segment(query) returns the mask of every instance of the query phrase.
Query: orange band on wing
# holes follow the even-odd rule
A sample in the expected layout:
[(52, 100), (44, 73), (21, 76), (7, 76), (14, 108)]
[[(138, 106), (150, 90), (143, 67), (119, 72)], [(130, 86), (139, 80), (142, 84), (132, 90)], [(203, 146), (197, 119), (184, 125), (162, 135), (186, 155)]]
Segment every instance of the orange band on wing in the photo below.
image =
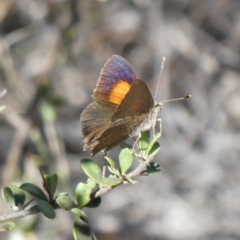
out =
[(131, 87), (131, 84), (127, 82), (120, 79), (114, 86), (109, 95), (109, 98), (108, 98), (110, 102), (116, 104), (120, 105), (120, 104), (125, 97), (126, 93), (127, 94)]

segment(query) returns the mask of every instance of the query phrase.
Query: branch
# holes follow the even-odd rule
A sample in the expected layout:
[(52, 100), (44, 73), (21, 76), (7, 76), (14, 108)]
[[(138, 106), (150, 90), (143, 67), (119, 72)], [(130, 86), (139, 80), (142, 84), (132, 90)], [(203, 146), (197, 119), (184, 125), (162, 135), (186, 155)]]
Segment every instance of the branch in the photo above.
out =
[(23, 210), (12, 212), (8, 214), (0, 215), (0, 222), (4, 222), (10, 220), (21, 218), (29, 215), (33, 215), (38, 213), (40, 212), (37, 206), (35, 206), (31, 207), (31, 208), (27, 210)]
[[(34, 206), (27, 210), (23, 210), (12, 212), (8, 214), (0, 215), (0, 223), (3, 222), (20, 218), (30, 215), (32, 215), (36, 214), (40, 212), (38, 206)], [(154, 158), (149, 158), (144, 161), (140, 163), (138, 167), (131, 172), (126, 175), (125, 178), (133, 178), (141, 175), (142, 172), (153, 159)], [(115, 187), (103, 187), (96, 190), (96, 192), (92, 194), (92, 199), (99, 197), (105, 194), (109, 191)], [(60, 207), (57, 205), (53, 205), (54, 209), (56, 209)], [(120, 186), (122, 184), (121, 182)], [(1, 232), (1, 228), (0, 230)]]
[[(139, 166), (131, 172), (126, 175), (125, 177), (128, 178), (133, 178), (141, 175), (141, 173), (153, 159), (153, 157), (151, 158), (149, 158), (139, 164)], [(93, 199), (101, 196), (105, 194), (109, 191), (115, 187), (103, 187), (99, 189), (92, 195)], [(121, 182), (120, 186), (122, 184)]]

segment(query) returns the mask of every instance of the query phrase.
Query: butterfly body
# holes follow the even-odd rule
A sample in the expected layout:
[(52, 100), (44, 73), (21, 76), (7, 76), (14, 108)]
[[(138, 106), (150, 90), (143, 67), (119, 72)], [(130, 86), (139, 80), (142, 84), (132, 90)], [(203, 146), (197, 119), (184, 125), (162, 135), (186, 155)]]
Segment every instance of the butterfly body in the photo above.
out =
[(94, 101), (85, 109), (81, 115), (82, 131), (84, 144), (85, 142), (84, 150), (91, 150), (93, 155), (100, 151), (106, 151), (118, 145), (126, 140), (131, 136), (138, 135), (143, 131), (149, 130), (156, 122), (157, 116), (162, 106), (161, 104), (155, 103), (149, 90), (145, 82), (139, 78), (137, 74), (130, 64), (123, 58), (117, 55), (113, 55), (106, 63), (103, 68), (99, 77), (96, 88), (93, 95)]

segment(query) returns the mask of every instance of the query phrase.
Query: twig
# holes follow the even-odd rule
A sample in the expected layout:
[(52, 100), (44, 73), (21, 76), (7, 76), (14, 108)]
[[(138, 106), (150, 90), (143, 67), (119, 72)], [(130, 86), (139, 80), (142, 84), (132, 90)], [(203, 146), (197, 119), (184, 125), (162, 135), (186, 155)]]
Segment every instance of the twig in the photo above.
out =
[[(139, 166), (131, 172), (126, 175), (125, 178), (133, 178), (141, 175), (141, 173), (153, 159), (154, 158), (149, 158), (139, 164)], [(112, 189), (114, 188), (112, 187), (103, 187), (99, 189), (93, 194), (93, 198), (96, 198), (101, 196), (105, 194)]]
[(27, 216), (36, 214), (40, 212), (37, 206), (35, 206), (31, 207), (31, 208), (27, 210), (23, 210), (17, 211), (2, 215), (0, 215), (0, 222), (4, 222), (10, 220), (21, 218)]
[[(21, 218), (29, 215), (33, 215), (38, 213), (40, 212), (38, 208), (38, 206), (34, 206), (27, 210), (22, 210), (14, 212), (12, 212), (8, 214), (0, 215), (0, 222), (4, 222), (10, 220)], [(143, 171), (147, 166), (153, 159), (153, 157), (151, 158), (149, 158), (144, 161), (141, 162), (138, 167), (131, 172), (126, 175), (125, 178), (133, 178), (139, 176), (140, 176)], [(92, 199), (94, 199), (101, 196), (105, 194), (109, 191), (117, 186), (113, 187), (105, 187), (99, 188), (96, 192), (92, 194)], [(59, 207), (59, 206), (55, 204), (53, 207), (54, 209), (58, 209)], [(120, 186), (122, 184), (121, 182)]]

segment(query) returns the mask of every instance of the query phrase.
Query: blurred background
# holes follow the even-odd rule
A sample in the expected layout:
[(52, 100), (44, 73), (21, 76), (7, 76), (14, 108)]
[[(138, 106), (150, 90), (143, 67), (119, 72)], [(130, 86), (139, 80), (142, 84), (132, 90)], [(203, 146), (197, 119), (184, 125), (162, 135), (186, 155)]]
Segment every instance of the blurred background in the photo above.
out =
[[(60, 179), (59, 192), (66, 191), (73, 197), (77, 182), (86, 180), (79, 163), (81, 158), (89, 156), (89, 152), (82, 152), (83, 144), (79, 121), (81, 112), (92, 100), (91, 96), (95, 87), (100, 71), (106, 61), (114, 54), (119, 54), (129, 61), (142, 79), (146, 81), (154, 96), (163, 57), (167, 57), (157, 96), (158, 101), (193, 94), (192, 99), (166, 104), (160, 115), (163, 122), (163, 135), (160, 140), (161, 150), (155, 159), (162, 167), (162, 172), (152, 177), (141, 177), (137, 179), (138, 184), (121, 186), (103, 196), (102, 203), (98, 209), (86, 209), (87, 216), (99, 240), (145, 239), (158, 240), (229, 240), (240, 239), (240, 72), (240, 1), (236, 0), (120, 0), (85, 0), (0, 0), (0, 92), (7, 88), (7, 94), (0, 100), (0, 104), (8, 107), (0, 116), (0, 188), (10, 184), (20, 185), (24, 182), (31, 182), (41, 186), (41, 178), (37, 167), (42, 167), (46, 173), (57, 173)], [(52, 221), (39, 215), (27, 217), (16, 221), (17, 227), (13, 232), (1, 234), (0, 239), (72, 239), (73, 214), (58, 210), (56, 219)], [(0, 214), (11, 212), (10, 207), (0, 199)], [(121, 148), (117, 147), (107, 154), (115, 159)], [(102, 164), (102, 157), (99, 153), (93, 159)]]

